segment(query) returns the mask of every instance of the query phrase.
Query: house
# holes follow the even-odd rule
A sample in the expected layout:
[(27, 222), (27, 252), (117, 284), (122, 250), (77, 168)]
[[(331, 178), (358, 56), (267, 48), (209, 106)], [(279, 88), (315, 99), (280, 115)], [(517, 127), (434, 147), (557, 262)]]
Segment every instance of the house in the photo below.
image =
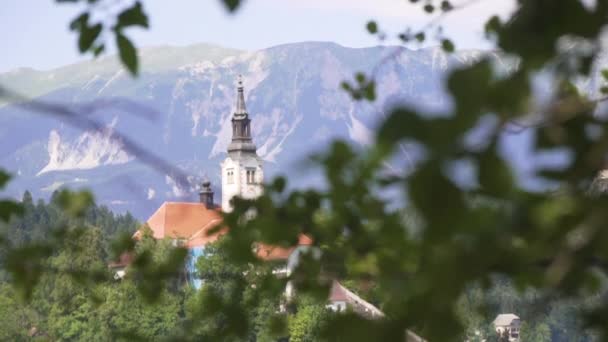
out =
[(340, 312), (349, 309), (364, 317), (371, 318), (375, 318), (384, 317), (384, 313), (374, 306), (361, 298), (349, 290), (337, 281), (334, 281), (331, 288), (329, 298), (326, 307), (336, 312)]
[(509, 341), (519, 341), (521, 320), (517, 315), (510, 313), (505, 314), (499, 314), (493, 322), (495, 329), (498, 334), (508, 334)]

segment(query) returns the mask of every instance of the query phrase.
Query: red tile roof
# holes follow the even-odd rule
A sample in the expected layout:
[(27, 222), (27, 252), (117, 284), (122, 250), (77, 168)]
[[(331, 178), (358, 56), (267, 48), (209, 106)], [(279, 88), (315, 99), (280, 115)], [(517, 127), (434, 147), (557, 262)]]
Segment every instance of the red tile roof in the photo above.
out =
[[(287, 247), (272, 246), (259, 243), (257, 247), (256, 255), (260, 258), (264, 260), (283, 260), (287, 259), (296, 248), (297, 246)], [(307, 245), (312, 245), (312, 239), (305, 235), (301, 234), (299, 237), (298, 246)]]
[[(218, 239), (227, 230), (223, 229), (212, 235), (208, 235), (208, 232), (222, 222), (221, 213), (219, 209), (207, 209), (205, 205), (201, 203), (175, 202), (164, 202), (157, 210), (146, 222), (152, 231), (154, 239), (173, 238), (183, 240), (187, 248), (203, 246)], [(258, 244), (256, 255), (264, 260), (286, 260), (296, 247), (290, 247), (288, 248)], [(298, 245), (312, 245), (312, 239), (305, 235), (301, 235), (299, 239)], [(141, 232), (139, 231), (134, 234), (134, 238), (139, 238)]]
[(340, 301), (344, 302), (348, 301), (349, 297), (347, 293), (345, 288), (338, 282), (334, 281), (331, 288), (329, 297), (329, 301), (332, 302), (336, 302)]
[(184, 239), (187, 247), (201, 246), (216, 240), (219, 237), (220, 233), (209, 236), (207, 232), (222, 222), (221, 215), (218, 209), (208, 209), (203, 203), (173, 202), (164, 202), (159, 209), (148, 219), (147, 224), (153, 232), (154, 238), (158, 239), (169, 238)]
[(337, 281), (334, 281), (331, 288), (329, 298), (328, 300), (333, 303), (334, 302), (345, 302), (357, 313), (365, 317), (381, 317), (385, 314), (376, 307), (349, 290)]

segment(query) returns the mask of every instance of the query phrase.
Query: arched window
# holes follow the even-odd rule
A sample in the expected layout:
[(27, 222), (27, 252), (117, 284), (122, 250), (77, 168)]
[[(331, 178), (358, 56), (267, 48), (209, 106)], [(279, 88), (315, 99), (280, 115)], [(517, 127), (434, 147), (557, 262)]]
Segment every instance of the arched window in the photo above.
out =
[(228, 169), (227, 172), (227, 184), (233, 184), (234, 182), (234, 173), (233, 169)]
[(246, 178), (247, 184), (255, 184), (255, 169), (248, 169), (246, 172)]

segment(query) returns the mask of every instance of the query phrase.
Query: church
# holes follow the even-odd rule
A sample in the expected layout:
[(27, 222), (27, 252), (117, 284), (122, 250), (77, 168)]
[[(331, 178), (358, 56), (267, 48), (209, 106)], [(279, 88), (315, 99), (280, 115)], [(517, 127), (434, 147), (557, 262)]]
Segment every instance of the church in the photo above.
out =
[[(186, 247), (189, 253), (186, 268), (188, 280), (193, 287), (198, 288), (202, 287), (202, 280), (195, 277), (195, 267), (197, 259), (204, 255), (205, 246), (217, 240), (223, 233), (208, 234), (210, 230), (221, 224), (222, 220), (221, 212), (228, 212), (232, 210), (231, 199), (236, 196), (247, 199), (259, 198), (263, 191), (264, 173), (263, 160), (257, 154), (256, 146), (253, 141), (249, 114), (246, 108), (244, 90), (241, 76), (238, 80), (235, 108), (232, 117), (232, 137), (227, 149), (227, 156), (221, 164), (221, 205), (216, 204), (210, 182), (204, 182), (199, 193), (199, 202), (165, 202), (150, 216), (146, 223), (155, 239), (171, 239), (178, 245)], [(335, 311), (344, 311), (348, 307), (360, 314), (372, 318), (384, 316), (381, 311), (346, 288), (335, 280), (329, 295), (327, 307)], [(297, 264), (300, 253), (312, 247), (312, 240), (304, 235), (300, 235), (298, 246), (287, 248), (272, 246), (263, 246), (256, 250), (257, 256), (263, 260), (283, 261), (286, 267), (281, 269), (279, 273), (288, 275)], [(125, 270), (131, 260), (129, 255), (123, 255), (120, 261), (109, 265), (115, 272), (117, 280), (125, 275)], [(285, 294), (290, 296), (292, 292), (289, 282)], [(143, 231), (139, 230), (133, 236), (136, 240)]]
[[(251, 119), (246, 107), (243, 83), (239, 75), (235, 105), (231, 120), (232, 128), (232, 137), (227, 149), (227, 156), (221, 164), (221, 194), (220, 205), (216, 204), (210, 182), (204, 182), (199, 193), (199, 202), (165, 202), (149, 217), (146, 223), (155, 239), (172, 239), (179, 245), (187, 248), (189, 252), (187, 271), (189, 275), (188, 279), (197, 289), (201, 284), (201, 280), (193, 277), (196, 260), (204, 254), (205, 246), (217, 240), (223, 233), (207, 234), (210, 230), (218, 226), (222, 221), (221, 212), (228, 212), (232, 210), (231, 199), (236, 196), (247, 199), (253, 199), (259, 197), (263, 190), (264, 174), (263, 159), (257, 155), (257, 148), (253, 141), (251, 127)], [(257, 255), (264, 260), (287, 260), (298, 248), (265, 247), (257, 250)], [(111, 265), (116, 269), (119, 277), (123, 276), (128, 259)], [(302, 246), (311, 245), (312, 241), (303, 235), (298, 243)], [(134, 233), (134, 238), (138, 238), (142, 230)]]

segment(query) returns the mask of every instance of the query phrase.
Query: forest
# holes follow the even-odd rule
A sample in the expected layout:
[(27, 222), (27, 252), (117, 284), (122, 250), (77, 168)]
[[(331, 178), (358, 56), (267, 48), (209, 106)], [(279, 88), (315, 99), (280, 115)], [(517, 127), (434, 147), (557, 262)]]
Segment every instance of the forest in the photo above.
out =
[[(35, 201), (29, 192), (25, 192), (21, 201), (24, 209), (22, 216), (13, 216), (8, 223), (0, 225), (1, 233), (7, 237), (14, 248), (39, 244), (54, 239), (59, 230), (68, 241), (37, 266), (46, 268), (34, 289), (29, 294), (12, 287), (10, 275), (3, 271), (0, 282), (0, 340), (77, 340), (98, 341), (123, 340), (203, 340), (221, 332), (226, 307), (209, 307), (206, 297), (211, 291), (225, 301), (236, 299), (248, 301), (250, 324), (242, 327), (249, 341), (320, 341), (334, 314), (326, 308), (322, 301), (306, 297), (290, 307), (287, 314), (287, 331), (273, 330), (273, 320), (281, 303), (281, 296), (271, 297), (250, 287), (261, 280), (260, 276), (242, 276), (245, 269), (230, 263), (221, 241), (208, 248), (205, 256), (197, 261), (198, 276), (205, 280), (201, 290), (192, 289), (183, 275), (169, 279), (163, 288), (152, 287), (148, 295), (137, 290), (140, 282), (137, 273), (128, 273), (124, 279), (114, 279), (112, 271), (108, 266), (116, 257), (113, 253), (113, 245), (123, 236), (130, 236), (138, 229), (147, 229), (129, 214), (114, 214), (105, 207), (90, 203), (78, 218), (66, 213), (61, 201), (61, 192), (55, 191), (47, 204), (43, 199)], [(518, 292), (509, 280), (497, 278), (491, 289), (472, 287), (460, 298), (457, 309), (466, 326), (466, 336), (468, 341), (499, 340), (491, 324), (497, 313), (514, 312), (523, 318), (522, 341), (594, 341), (594, 336), (583, 329), (582, 322), (576, 319), (582, 305), (592, 305), (596, 299), (591, 298), (585, 303), (559, 300), (547, 301), (535, 291)], [(171, 241), (156, 240), (147, 233), (134, 248), (137, 254), (149, 253), (156, 264), (162, 264), (175, 249)], [(382, 309), (381, 296), (373, 286), (363, 286), (355, 280), (344, 279), (343, 283)], [(261, 274), (275, 265), (258, 266), (256, 273)], [(85, 274), (97, 274), (97, 280), (77, 276), (78, 272)], [(477, 307), (485, 307), (485, 316), (476, 312)]]

